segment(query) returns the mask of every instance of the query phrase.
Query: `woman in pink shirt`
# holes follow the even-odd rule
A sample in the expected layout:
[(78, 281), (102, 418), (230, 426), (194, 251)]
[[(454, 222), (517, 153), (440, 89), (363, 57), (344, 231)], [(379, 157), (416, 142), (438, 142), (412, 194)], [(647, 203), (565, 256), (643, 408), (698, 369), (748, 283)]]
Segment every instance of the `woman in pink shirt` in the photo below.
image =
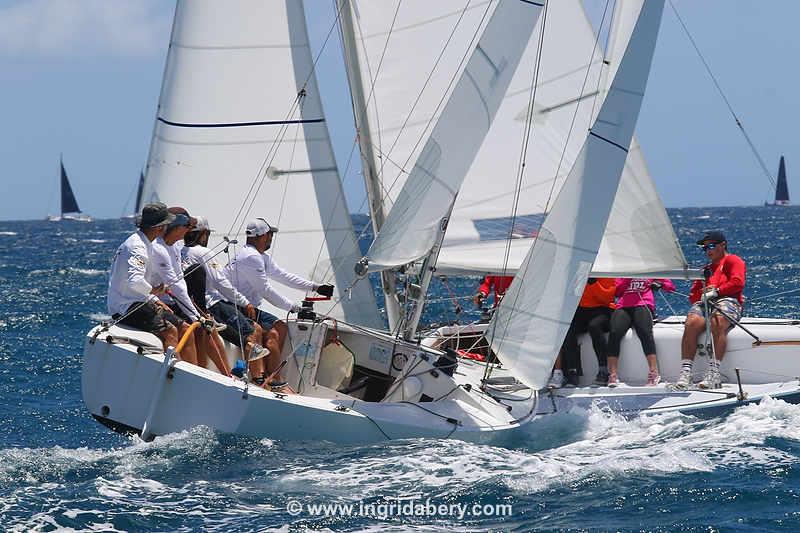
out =
[(655, 344), (653, 334), (653, 319), (655, 311), (654, 291), (661, 289), (672, 293), (676, 288), (670, 279), (635, 278), (617, 278), (616, 283), (617, 306), (611, 318), (608, 346), (609, 387), (617, 386), (619, 382), (617, 372), (621, 341), (632, 324), (638, 336), (647, 359), (649, 369), (647, 381), (647, 385), (654, 386), (661, 382), (657, 364)]

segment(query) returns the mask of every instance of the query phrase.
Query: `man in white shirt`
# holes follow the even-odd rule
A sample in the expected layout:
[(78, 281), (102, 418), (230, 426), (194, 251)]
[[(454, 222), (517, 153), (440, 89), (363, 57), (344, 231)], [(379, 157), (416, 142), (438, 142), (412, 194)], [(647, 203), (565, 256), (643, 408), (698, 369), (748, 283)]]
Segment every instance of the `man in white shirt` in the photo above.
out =
[(243, 349), (248, 355), (247, 359), (251, 361), (251, 374), (259, 376), (263, 375), (263, 362), (257, 360), (269, 354), (261, 345), (263, 333), (261, 326), (253, 320), (256, 315), (255, 308), (231, 283), (223, 273), (223, 268), (216, 260), (214, 252), (207, 247), (209, 238), (212, 231), (205, 217), (198, 216), (195, 228), (184, 236), (184, 246), (181, 251), (182, 266), (189, 291), (195, 304), (211, 314), (215, 320), (228, 327), (219, 334), (227, 341)]
[(193, 228), (196, 221), (184, 208), (173, 207), (168, 210), (176, 217), (168, 225), (164, 235), (157, 238), (152, 244), (154, 266), (152, 274), (153, 281), (165, 284), (167, 290), (160, 297), (181, 320), (181, 324), (175, 324), (179, 330), (188, 328), (190, 323), (200, 321), (209, 328), (198, 328), (187, 344), (186, 360), (205, 369), (209, 356), (220, 372), (230, 377), (230, 369), (224, 356), (223, 344), (202, 311), (198, 309), (189, 295), (181, 264), (181, 250), (183, 246), (183, 238), (188, 231)]
[(161, 339), (165, 350), (169, 346), (176, 347), (179, 341), (178, 330), (174, 324), (177, 319), (168, 306), (159, 300), (158, 296), (164, 292), (164, 284), (153, 284), (149, 281), (153, 268), (151, 258), (152, 242), (164, 233), (166, 226), (175, 218), (161, 202), (143, 206), (139, 222), (139, 230), (131, 235), (118, 247), (112, 262), (107, 299), (108, 309), (114, 320), (137, 329), (153, 333)]
[[(225, 275), (242, 295), (257, 308), (263, 298), (275, 306), (288, 312), (298, 312), (299, 306), (276, 291), (271, 284), (273, 280), (289, 287), (307, 291), (314, 291), (323, 296), (332, 296), (334, 287), (328, 284), (318, 284), (286, 271), (274, 262), (269, 254), (265, 253), (270, 247), (278, 228), (271, 225), (262, 217), (249, 221), (246, 227), (247, 244), (237, 252), (235, 259), (225, 268)], [(288, 330), (285, 323), (273, 315), (260, 309), (256, 309), (256, 320), (264, 330), (262, 343), (269, 351), (265, 374), (270, 375), (276, 371), (281, 361), (281, 353)]]

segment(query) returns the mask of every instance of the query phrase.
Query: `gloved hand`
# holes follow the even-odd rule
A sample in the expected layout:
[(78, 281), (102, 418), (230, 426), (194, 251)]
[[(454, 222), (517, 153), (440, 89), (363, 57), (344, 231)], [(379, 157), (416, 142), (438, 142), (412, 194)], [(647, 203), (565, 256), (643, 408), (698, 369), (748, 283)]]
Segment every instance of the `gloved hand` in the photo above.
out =
[(656, 291), (657, 291), (661, 289), (663, 285), (661, 282), (657, 281), (653, 281), (650, 285), (651, 290)]
[(329, 298), (333, 296), (334, 289), (334, 285), (330, 284), (321, 284), (323, 285), (318, 285), (315, 291), (320, 295), (325, 297), (329, 297)]
[(701, 299), (703, 303), (704, 303), (716, 300), (719, 296), (719, 290), (715, 287), (708, 287), (702, 295)]
[(289, 311), (289, 313), (293, 314), (297, 314), (300, 310), (301, 309), (300, 305), (296, 304), (293, 304)]
[(474, 295), (473, 300), (473, 301), (476, 306), (481, 306), (486, 297), (487, 296), (480, 292), (479, 292)]

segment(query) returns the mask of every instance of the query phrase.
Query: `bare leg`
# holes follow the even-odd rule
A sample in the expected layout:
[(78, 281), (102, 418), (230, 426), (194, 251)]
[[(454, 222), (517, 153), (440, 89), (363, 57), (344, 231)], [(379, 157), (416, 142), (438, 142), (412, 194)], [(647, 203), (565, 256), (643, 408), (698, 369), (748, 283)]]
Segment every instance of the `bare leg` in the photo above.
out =
[(693, 314), (689, 314), (686, 319), (683, 335), (681, 343), (682, 359), (688, 359), (693, 360), (697, 349), (697, 341), (698, 337), (705, 329), (705, 319), (699, 315)]
[(179, 342), (179, 336), (177, 328), (173, 324), (168, 324), (168, 328), (158, 333), (157, 335), (162, 341), (165, 353), (169, 346), (176, 347)]
[(658, 373), (658, 369), (657, 360), (656, 354), (647, 354), (646, 357), (648, 363), (649, 371), (651, 372)]
[[(266, 370), (267, 375), (273, 372), (280, 366), (281, 359), (281, 354), (284, 342), (288, 332), (288, 328), (284, 322), (277, 320), (266, 335), (267, 339), (266, 347), (270, 353), (267, 359)], [(280, 376), (276, 376), (277, 380)]]
[(712, 314), (711, 321), (711, 330), (714, 341), (714, 349), (715, 357), (718, 361), (722, 360), (725, 354), (727, 346), (727, 334), (730, 323), (726, 318), (718, 314)]
[(619, 356), (615, 356), (609, 355), (607, 359), (608, 363), (608, 367), (609, 373), (617, 373)]
[(194, 333), (194, 338), (196, 349), (196, 358), (197, 360), (196, 365), (202, 368), (206, 368), (207, 366), (209, 349), (208, 342), (208, 336), (206, 332), (201, 330), (203, 328), (197, 328)]
[[(190, 337), (180, 353), (180, 359), (196, 365), (197, 363), (197, 352), (194, 338)], [(190, 326), (186, 323), (182, 322), (178, 329), (179, 335), (181, 339)]]
[(225, 355), (224, 345), (217, 332), (213, 332), (208, 337), (209, 355), (212, 361), (220, 373), (227, 376), (231, 376), (230, 370)]

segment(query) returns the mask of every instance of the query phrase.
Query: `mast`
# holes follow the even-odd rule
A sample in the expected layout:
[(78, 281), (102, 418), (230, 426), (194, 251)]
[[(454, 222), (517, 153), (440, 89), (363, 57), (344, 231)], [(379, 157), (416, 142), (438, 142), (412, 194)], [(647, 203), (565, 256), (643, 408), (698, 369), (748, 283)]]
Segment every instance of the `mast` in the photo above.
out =
[[(359, 64), (353, 17), (350, 0), (339, 0), (340, 24), (346, 71), (351, 95), (353, 112), (361, 158), (363, 173), (369, 204), (373, 234), (377, 235), (386, 217), (381, 192), (381, 180), (378, 174), (367, 113), (367, 104)], [(394, 271), (381, 271), (381, 283), (390, 331), (395, 330), (402, 317), (402, 310), (397, 295)]]

